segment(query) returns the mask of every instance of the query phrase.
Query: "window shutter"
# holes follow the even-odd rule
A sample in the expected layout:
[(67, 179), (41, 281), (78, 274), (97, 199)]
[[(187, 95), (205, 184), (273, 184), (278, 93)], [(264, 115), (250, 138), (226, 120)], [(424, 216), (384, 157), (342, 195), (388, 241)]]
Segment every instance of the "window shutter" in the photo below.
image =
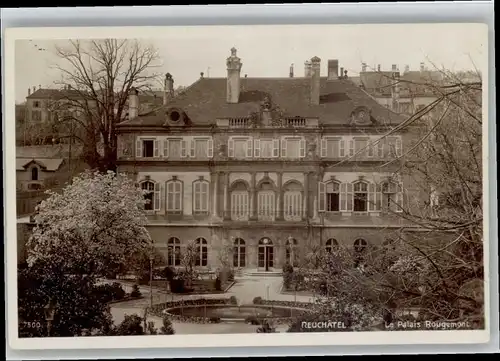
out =
[(376, 187), (376, 210), (380, 211), (381, 210), (382, 198), (382, 184), (377, 184)]
[(354, 156), (354, 140), (349, 140), (349, 156)]
[(399, 157), (403, 156), (402, 155), (402, 142), (401, 138), (397, 137), (399, 138), (396, 138), (396, 155)]
[(345, 157), (345, 140), (343, 139), (341, 139), (339, 143), (339, 153), (340, 157)]
[(347, 209), (347, 197), (346, 199), (347, 193), (347, 184), (345, 183), (341, 183), (340, 186), (340, 210), (342, 211), (346, 211)]
[(377, 144), (377, 157), (382, 158), (384, 157), (384, 141), (382, 138)]
[(286, 151), (287, 141), (284, 137), (281, 141), (281, 155), (282, 157), (286, 157), (286, 153), (287, 153)]
[(273, 157), (279, 157), (279, 139), (273, 139)]
[(195, 141), (196, 140), (192, 139), (190, 141), (190, 157), (195, 157)]
[(346, 186), (346, 210), (350, 212), (351, 211), (353, 210), (353, 184), (351, 183), (347, 183)]
[(305, 150), (306, 146), (306, 142), (305, 139), (301, 139), (299, 145), (300, 143), (300, 146), (299, 157), (304, 158), (306, 153)]
[(397, 186), (396, 200), (395, 201), (396, 203), (396, 207), (395, 211), (398, 212), (402, 212), (403, 210), (403, 190), (401, 185), (399, 183)]
[(234, 140), (230, 139), (228, 143), (228, 157), (234, 157)]
[(320, 156), (323, 158), (327, 157), (327, 140), (325, 139), (321, 139), (321, 149)]
[(318, 211), (320, 212), (324, 212), (325, 210), (325, 199), (326, 195), (325, 194), (325, 190), (326, 186), (324, 182), (319, 182), (318, 204)]
[(208, 145), (207, 154), (208, 158), (212, 158), (213, 156), (213, 140), (211, 139), (208, 140)]
[(371, 212), (376, 211), (376, 200), (375, 198), (376, 188), (375, 184), (371, 183), (368, 186), (368, 211)]
[(156, 138), (154, 141), (154, 157), (159, 157), (159, 142)]
[(186, 147), (187, 149), (187, 144), (186, 140), (182, 140), (181, 143), (181, 157), (183, 157), (183, 158), (187, 156), (187, 151)]
[(252, 139), (248, 139), (247, 142), (246, 156), (249, 158), (253, 157), (252, 156), (253, 151), (252, 146), (253, 144)]
[(154, 210), (160, 210), (160, 183), (155, 183), (154, 186)]
[(143, 146), (142, 141), (139, 137), (136, 141), (136, 158), (138, 158), (142, 157), (143, 150)]
[(166, 158), (170, 157), (169, 156), (169, 140), (167, 139), (165, 139), (163, 143), (163, 156)]
[(368, 147), (367, 156), (369, 157), (373, 157), (374, 155), (374, 150), (372, 142), (370, 140)]
[(260, 145), (260, 141), (259, 139), (255, 139), (254, 144), (254, 157), (256, 158), (260, 158), (260, 150), (261, 152)]

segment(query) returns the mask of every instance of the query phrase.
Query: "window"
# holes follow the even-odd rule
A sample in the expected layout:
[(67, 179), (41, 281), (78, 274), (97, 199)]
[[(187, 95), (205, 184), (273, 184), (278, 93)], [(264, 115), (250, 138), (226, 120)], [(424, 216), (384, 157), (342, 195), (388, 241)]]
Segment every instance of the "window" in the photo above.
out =
[(231, 220), (248, 220), (249, 216), (249, 194), (248, 190), (246, 186), (243, 182), (238, 182), (233, 186), (231, 194)]
[(137, 139), (136, 146), (136, 157), (150, 158), (157, 157), (159, 156), (159, 152), (158, 141), (154, 139)]
[(366, 183), (362, 182), (358, 182), (354, 184), (354, 203), (353, 201), (354, 207), (354, 212), (367, 212), (368, 210), (367, 204), (368, 202), (368, 187)]
[(345, 141), (339, 138), (326, 138), (321, 140), (321, 157), (326, 158), (339, 158), (345, 156)]
[(209, 208), (208, 202), (209, 192), (209, 182), (205, 180), (198, 180), (193, 183), (193, 214), (208, 214)]
[(31, 180), (33, 181), (37, 181), (39, 180), (38, 167), (34, 166), (31, 169)]
[(197, 255), (195, 263), (195, 266), (207, 266), (208, 264), (208, 252), (207, 241), (203, 238), (197, 238), (195, 242), (197, 249)]
[(145, 210), (160, 210), (160, 184), (150, 181), (143, 181), (140, 185), (144, 193), (144, 197), (146, 201)]
[(385, 139), (381, 139), (379, 138), (376, 145), (376, 153), (378, 158), (383, 158), (384, 156), (384, 147)]
[(229, 140), (228, 149), (228, 156), (232, 158), (240, 159), (252, 157), (252, 151), (253, 149), (252, 144), (252, 140), (249, 138), (234, 138)]
[(212, 157), (213, 153), (213, 145), (212, 140), (208, 139), (193, 139), (191, 142), (190, 155), (191, 157), (198, 158), (205, 158)]
[(254, 142), (254, 157), (259, 158), (271, 158), (279, 156), (279, 139), (256, 139)]
[(41, 105), (40, 101), (34, 101), (33, 103), (33, 107), (36, 108), (40, 108), (41, 106)]
[(331, 238), (326, 241), (325, 248), (326, 252), (331, 253), (332, 253), (334, 249), (338, 247), (338, 243), (336, 239)]
[(340, 211), (340, 183), (332, 181), (325, 183), (319, 183), (319, 211), (336, 212)]
[(167, 192), (166, 196), (167, 200), (166, 205), (166, 212), (173, 214), (181, 214), (182, 212), (183, 185), (181, 181), (177, 180), (172, 180), (167, 182), (166, 186)]
[(178, 159), (182, 158), (186, 156), (185, 152), (186, 150), (185, 141), (184, 141), (180, 139), (166, 139), (164, 142), (164, 157), (166, 157), (170, 159)]
[(360, 267), (363, 268), (364, 256), (363, 254), (367, 247), (367, 243), (364, 239), (360, 238), (354, 241), (354, 250), (356, 254), (355, 253), (354, 260), (354, 267), (356, 268)]
[(291, 237), (290, 236), (287, 240), (286, 245), (286, 250), (285, 259), (286, 263), (287, 263), (295, 267), (299, 265), (299, 254), (298, 249), (297, 240)]
[(239, 268), (245, 267), (246, 265), (246, 253), (245, 242), (242, 238), (238, 238), (234, 240), (233, 257), (233, 266)]
[(40, 110), (33, 110), (32, 113), (32, 120), (36, 122), (40, 122), (42, 117), (40, 116), (42, 115)]
[(300, 221), (302, 218), (302, 187), (297, 183), (293, 182), (285, 185), (284, 190), (284, 219), (288, 221)]
[(367, 155), (368, 154), (367, 150), (368, 144), (368, 138), (360, 139), (359, 138), (354, 140), (355, 145), (355, 149), (354, 151), (358, 156), (363, 157)]
[(401, 157), (402, 155), (402, 142), (400, 137), (389, 137), (387, 140), (389, 147), (389, 156), (394, 157)]
[(400, 185), (392, 182), (385, 182), (382, 187), (382, 192), (383, 198), (382, 196), (383, 203), (382, 207), (384, 211), (389, 213), (392, 212), (402, 212), (402, 190)]
[(274, 220), (275, 210), (275, 193), (272, 186), (269, 182), (262, 183), (258, 192), (258, 213), (257, 215), (259, 220)]
[(404, 114), (409, 114), (411, 113), (410, 108), (410, 103), (400, 103), (400, 112)]
[(305, 139), (299, 138), (283, 138), (281, 141), (281, 156), (284, 158), (290, 158), (294, 159), (301, 158), (305, 157)]
[(354, 156), (355, 152), (355, 147), (354, 140), (350, 140), (348, 141), (349, 147), (349, 157), (350, 157)]
[(180, 241), (177, 237), (173, 237), (168, 240), (167, 247), (168, 245), (167, 252), (167, 265), (170, 266), (179, 266), (181, 263), (181, 248)]

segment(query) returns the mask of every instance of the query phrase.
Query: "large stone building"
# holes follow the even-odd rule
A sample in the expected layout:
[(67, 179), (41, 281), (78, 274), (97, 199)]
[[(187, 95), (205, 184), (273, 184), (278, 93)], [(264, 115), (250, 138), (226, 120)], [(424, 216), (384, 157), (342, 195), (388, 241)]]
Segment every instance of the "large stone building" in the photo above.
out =
[(411, 140), (405, 128), (397, 128), (404, 118), (381, 105), (339, 70), (339, 60), (328, 60), (326, 77), (321, 75), (322, 61), (315, 56), (307, 63), (304, 76), (283, 78), (254, 78), (241, 75), (242, 63), (234, 47), (226, 61), (227, 78), (206, 78), (202, 76), (179, 96), (173, 96), (173, 77), (168, 73), (165, 80), (165, 104), (161, 110), (145, 116), (139, 116), (139, 97), (136, 90), (130, 96), (130, 119), (118, 125), (118, 171), (126, 173), (147, 191), (150, 202), (147, 206), (150, 234), (169, 265), (178, 266), (183, 248), (189, 242), (195, 242), (200, 249), (197, 265), (203, 267), (218, 267), (218, 252), (226, 246), (234, 246), (233, 259), (235, 267), (263, 271), (280, 270), (285, 262), (297, 264), (310, 252), (325, 250), (338, 244), (354, 247), (361, 252), (367, 247), (381, 244), (399, 230), (404, 223), (398, 214), (413, 190), (398, 173), (403, 157), (403, 150)]

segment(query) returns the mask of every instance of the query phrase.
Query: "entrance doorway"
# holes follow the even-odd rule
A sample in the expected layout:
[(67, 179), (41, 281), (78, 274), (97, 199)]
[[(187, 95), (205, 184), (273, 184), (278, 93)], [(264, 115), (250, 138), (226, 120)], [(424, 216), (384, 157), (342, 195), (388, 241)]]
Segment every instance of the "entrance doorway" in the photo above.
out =
[(274, 247), (272, 241), (268, 238), (264, 238), (259, 241), (258, 250), (258, 267), (260, 270), (269, 271), (274, 267)]

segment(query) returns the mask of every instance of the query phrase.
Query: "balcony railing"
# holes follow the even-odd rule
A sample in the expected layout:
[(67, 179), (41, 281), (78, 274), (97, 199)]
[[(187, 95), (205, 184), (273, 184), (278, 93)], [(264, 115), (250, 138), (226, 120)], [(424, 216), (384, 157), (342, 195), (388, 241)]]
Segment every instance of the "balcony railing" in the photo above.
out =
[(285, 118), (285, 124), (290, 127), (305, 127), (307, 126), (307, 122), (305, 118), (297, 117), (293, 117), (295, 118)]
[(229, 127), (234, 128), (247, 128), (250, 124), (250, 118), (244, 117), (246, 118), (233, 118), (229, 119)]

